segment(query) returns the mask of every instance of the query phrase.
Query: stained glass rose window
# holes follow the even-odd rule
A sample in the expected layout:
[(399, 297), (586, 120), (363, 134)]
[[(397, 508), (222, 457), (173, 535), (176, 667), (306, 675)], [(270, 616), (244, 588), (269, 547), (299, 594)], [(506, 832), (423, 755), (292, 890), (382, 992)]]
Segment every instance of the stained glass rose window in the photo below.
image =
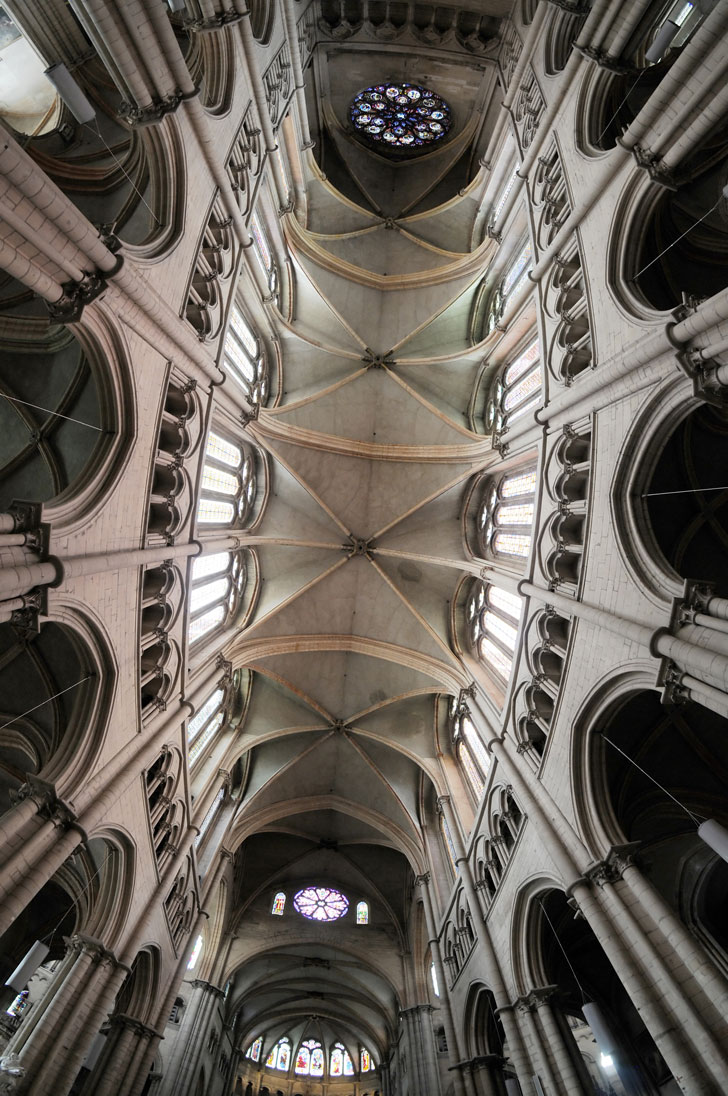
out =
[(341, 917), (347, 912), (349, 905), (348, 898), (335, 889), (321, 886), (311, 886), (303, 889), (296, 894), (293, 901), (294, 908), (305, 918), (320, 921), (332, 921)]
[(368, 87), (357, 94), (351, 103), (350, 116), (354, 127), (365, 139), (393, 148), (412, 148), (428, 146), (441, 139), (446, 135), (452, 124), (450, 108), (442, 97), (425, 87), (408, 83), (391, 83)]

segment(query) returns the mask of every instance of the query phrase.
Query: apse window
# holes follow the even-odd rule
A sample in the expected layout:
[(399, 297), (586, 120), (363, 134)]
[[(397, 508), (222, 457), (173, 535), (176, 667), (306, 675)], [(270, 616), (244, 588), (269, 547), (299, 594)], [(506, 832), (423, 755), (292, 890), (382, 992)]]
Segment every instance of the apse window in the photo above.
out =
[(286, 1038), (282, 1038), (271, 1050), (266, 1060), (265, 1067), (278, 1069), (284, 1071), (288, 1071), (290, 1063), (291, 1051), (290, 1041)]
[(300, 1047), (296, 1058), (295, 1069), (296, 1074), (315, 1076), (323, 1076), (324, 1070), (324, 1053), (321, 1043), (315, 1040), (306, 1040)]
[(364, 900), (358, 903), (356, 910), (356, 921), (357, 925), (367, 925), (369, 921), (369, 909), (368, 905)]
[(330, 1058), (329, 1073), (330, 1077), (348, 1076), (352, 1076), (354, 1073), (353, 1063), (348, 1052), (342, 1043), (336, 1043), (331, 1052)]
[(245, 1056), (255, 1062), (259, 1062), (260, 1058), (262, 1046), (262, 1037), (258, 1037), (250, 1046), (246, 1052)]
[(284, 892), (278, 892), (274, 898), (271, 910), (271, 915), (282, 916), (285, 910), (286, 896)]
[(293, 905), (297, 912), (307, 919), (323, 922), (335, 921), (345, 915), (349, 907), (349, 899), (336, 889), (318, 886), (311, 886), (301, 890), (294, 896)]
[(378, 84), (364, 89), (355, 96), (350, 106), (350, 119), (357, 134), (382, 148), (386, 147), (399, 151), (431, 146), (446, 136), (452, 125), (451, 111), (444, 99), (429, 88), (408, 83)]

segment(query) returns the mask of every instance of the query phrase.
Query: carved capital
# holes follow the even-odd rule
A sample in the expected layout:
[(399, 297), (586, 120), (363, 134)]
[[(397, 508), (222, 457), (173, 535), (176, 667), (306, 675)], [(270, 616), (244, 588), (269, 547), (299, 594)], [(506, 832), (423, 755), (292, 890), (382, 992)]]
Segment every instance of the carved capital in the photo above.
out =
[(54, 302), (46, 302), (46, 306), (51, 317), (61, 323), (69, 323), (78, 321), (82, 314), (84, 307), (102, 294), (107, 287), (107, 281), (97, 272), (87, 272), (79, 282), (70, 281), (62, 284), (63, 293), (60, 299)]

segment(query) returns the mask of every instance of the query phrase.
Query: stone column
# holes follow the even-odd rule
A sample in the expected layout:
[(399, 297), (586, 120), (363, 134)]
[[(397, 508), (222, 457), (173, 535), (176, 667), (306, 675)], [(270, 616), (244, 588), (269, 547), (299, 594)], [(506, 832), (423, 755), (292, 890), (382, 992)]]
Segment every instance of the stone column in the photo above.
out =
[(428, 1004), (420, 1004), (402, 1010), (400, 1015), (404, 1020), (408, 1051), (409, 1067), (417, 1082), (410, 1091), (429, 1096), (440, 1096), (441, 1092), (432, 1025), (432, 1006)]
[(573, 1059), (565, 1042), (563, 1032), (556, 1020), (551, 1003), (554, 995), (558, 990), (558, 986), (547, 986), (533, 989), (530, 994), (539, 1018), (559, 1076), (562, 1088), (572, 1096), (591, 1096), (591, 1089), (586, 1087), (574, 1064)]
[[(557, 1084), (546, 1046), (534, 1017), (535, 1003), (529, 994), (518, 999), (516, 1003), (519, 1015), (523, 1017), (524, 1025), (527, 1032), (531, 1046), (531, 1056), (534, 1063), (536, 1073), (547, 1087), (549, 1094), (559, 1094), (563, 1091)], [(528, 1086), (524, 1091), (529, 1092), (533, 1090), (533, 1082), (529, 1077)]]

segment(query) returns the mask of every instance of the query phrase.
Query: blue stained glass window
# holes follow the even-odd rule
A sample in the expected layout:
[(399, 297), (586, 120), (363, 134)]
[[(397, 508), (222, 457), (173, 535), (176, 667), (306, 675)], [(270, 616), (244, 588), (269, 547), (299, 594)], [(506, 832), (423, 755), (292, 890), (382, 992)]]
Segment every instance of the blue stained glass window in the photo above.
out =
[(442, 139), (450, 129), (452, 122), (450, 108), (441, 96), (425, 87), (408, 83), (372, 85), (358, 93), (353, 100), (350, 109), (350, 117), (356, 131), (368, 141), (375, 142), (381, 146), (399, 149), (426, 147)]

